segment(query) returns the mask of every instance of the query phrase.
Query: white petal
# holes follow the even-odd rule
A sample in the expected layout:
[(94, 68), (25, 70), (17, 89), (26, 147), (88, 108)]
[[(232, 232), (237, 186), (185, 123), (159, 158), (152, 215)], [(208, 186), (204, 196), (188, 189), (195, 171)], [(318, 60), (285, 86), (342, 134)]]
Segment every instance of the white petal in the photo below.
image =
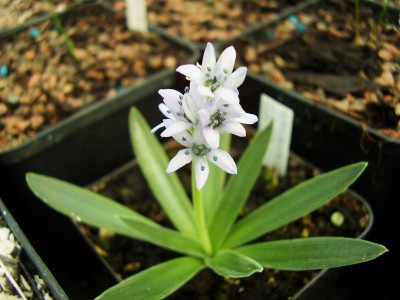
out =
[(214, 67), (216, 63), (216, 56), (214, 48), (212, 44), (208, 42), (204, 52), (202, 63), (202, 70), (204, 73), (209, 71), (208, 70), (207, 68), (214, 68)]
[(238, 69), (231, 74), (223, 84), (223, 87), (236, 89), (238, 87), (244, 82), (247, 72), (247, 68), (245, 67), (239, 67)]
[(182, 95), (183, 94), (178, 91), (173, 89), (161, 89), (157, 92), (165, 99), (175, 100), (177, 103), (180, 99), (180, 98)]
[(197, 88), (197, 92), (202, 96), (209, 97), (213, 97), (214, 95), (210, 89), (210, 88), (200, 85)]
[(239, 123), (248, 124), (253, 124), (257, 122), (258, 121), (258, 117), (256, 115), (248, 113), (244, 113), (241, 117), (233, 119), (232, 121), (241, 122)]
[(166, 128), (160, 135), (162, 137), (170, 137), (184, 131), (193, 126), (194, 125), (190, 123), (185, 121), (180, 121), (164, 120), (164, 124)]
[(235, 60), (236, 58), (236, 52), (233, 46), (229, 46), (231, 47), (226, 48), (221, 54), (216, 64), (214, 74), (218, 74), (224, 73), (228, 75), (231, 74), (234, 67)]
[(202, 72), (199, 68), (192, 64), (186, 64), (188, 65), (183, 65), (178, 67), (176, 70), (178, 72), (182, 74), (199, 84), (202, 84), (203, 82), (203, 77), (204, 77)]
[(226, 172), (230, 174), (237, 174), (237, 168), (235, 162), (231, 156), (225, 151), (219, 149), (215, 149), (206, 154), (208, 155), (207, 156), (208, 160), (222, 169)]
[(197, 105), (196, 104), (191, 96), (187, 94), (186, 93), (183, 99), (183, 107), (185, 114), (193, 124), (196, 124), (198, 119)]
[(155, 132), (159, 129), (165, 126), (164, 123), (160, 123), (160, 124), (151, 129), (151, 133), (154, 133)]
[(206, 142), (203, 135), (203, 128), (200, 126), (195, 126), (194, 128), (193, 139), (193, 143), (198, 144), (198, 145), (205, 144)]
[(191, 162), (193, 158), (193, 154), (191, 150), (192, 149), (182, 149), (184, 150), (180, 150), (177, 154), (170, 162), (167, 168), (166, 172), (169, 173), (173, 172), (185, 165)]
[(237, 104), (239, 103), (239, 99), (238, 94), (234, 90), (227, 88), (220, 87), (214, 92), (215, 98), (224, 100), (225, 102), (230, 103)]
[(222, 133), (230, 133), (240, 137), (242, 137), (246, 136), (246, 132), (245, 129), (240, 123), (236, 122), (226, 122), (221, 126), (219, 127), (219, 131)]
[(193, 145), (193, 139), (192, 135), (188, 132), (186, 131), (184, 131), (172, 136), (177, 142), (184, 146), (188, 148), (191, 148)]
[(174, 119), (176, 119), (171, 110), (168, 106), (162, 103), (158, 105), (159, 109), (163, 114), (165, 116), (170, 119), (176, 120)]
[(201, 126), (204, 127), (208, 126), (210, 123), (210, 114), (208, 110), (204, 109), (200, 109), (198, 112), (199, 120)]
[(203, 135), (207, 143), (210, 148), (215, 149), (219, 147), (220, 137), (220, 136), (219, 132), (208, 126), (203, 128)]
[(207, 180), (209, 173), (209, 168), (206, 157), (205, 159), (205, 156), (194, 156), (195, 173), (196, 185), (198, 190), (202, 189)]

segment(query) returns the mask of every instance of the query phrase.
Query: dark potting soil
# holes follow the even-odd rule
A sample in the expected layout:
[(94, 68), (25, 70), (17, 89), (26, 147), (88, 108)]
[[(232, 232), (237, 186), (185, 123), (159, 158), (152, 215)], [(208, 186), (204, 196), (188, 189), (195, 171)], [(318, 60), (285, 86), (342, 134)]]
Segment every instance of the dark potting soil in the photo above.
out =
[(397, 21), (393, 14), (381, 15), (381, 11), (374, 9), (362, 2), (360, 28), (361, 39), (359, 43), (355, 43), (354, 1), (329, 0), (322, 1), (308, 9), (300, 12), (255, 35), (244, 37), (235, 44), (237, 49), (245, 49), (238, 53), (240, 65), (248, 65), (250, 70), (262, 74), (271, 80), (284, 87), (301, 93), (309, 99), (322, 103), (357, 119), (393, 138), (400, 138), (400, 79), (399, 75), (400, 63), (400, 32), (398, 28)]
[[(188, 283), (167, 299), (287, 299), (292, 296), (317, 275), (318, 271), (298, 272), (281, 271), (268, 269), (247, 278), (236, 279), (220, 277), (209, 270), (203, 270)], [(337, 236), (356, 237), (364, 230), (369, 221), (366, 208), (352, 194), (343, 193), (321, 208), (309, 215), (264, 236), (259, 241), (319, 236)], [(104, 229), (100, 230), (82, 226), (82, 229), (92, 242), (97, 250), (110, 265), (119, 278), (125, 278), (156, 264), (178, 256), (176, 253), (142, 242), (114, 234)], [(146, 184), (135, 161), (132, 161), (108, 178), (97, 182), (92, 189), (131, 208), (165, 226), (171, 226), (157, 203)], [(292, 154), (290, 158), (287, 177), (283, 178), (278, 178), (271, 169), (264, 169), (253, 190), (246, 205), (242, 211), (240, 217), (244, 216), (273, 197), (281, 193), (287, 189), (320, 173), (317, 169), (308, 167), (300, 158)], [(185, 168), (179, 175), (188, 192), (190, 184), (190, 168)], [(333, 214), (343, 216), (344, 220), (342, 225), (335, 225), (331, 219)], [(232, 153), (236, 161), (237, 151)]]
[[(75, 54), (79, 61), (75, 61), (68, 51), (63, 36), (59, 33), (51, 20), (42, 23), (0, 40), (0, 67), (8, 67), (8, 74), (0, 78), (0, 150), (11, 148), (25, 141), (47, 126), (55, 124), (75, 112), (97, 101), (117, 95), (120, 91), (145, 81), (151, 75), (165, 69), (175, 69), (180, 62), (189, 55), (188, 51), (152, 32), (145, 34), (127, 31), (124, 14), (115, 14), (99, 6), (93, 5), (81, 5), (76, 7), (62, 19), (63, 25), (76, 46)], [(34, 28), (39, 29), (39, 35), (35, 38), (30, 37)]]

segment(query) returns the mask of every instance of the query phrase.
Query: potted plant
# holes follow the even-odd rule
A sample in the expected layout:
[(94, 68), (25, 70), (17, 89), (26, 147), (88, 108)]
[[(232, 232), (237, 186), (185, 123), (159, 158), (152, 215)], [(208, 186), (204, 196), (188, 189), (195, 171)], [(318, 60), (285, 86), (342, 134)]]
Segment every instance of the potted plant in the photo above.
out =
[[(108, 229), (114, 232), (163, 247), (183, 255), (156, 265), (122, 281), (100, 295), (97, 299), (125, 299), (131, 297), (147, 299), (161, 299), (173, 293), (203, 269), (208, 268), (219, 275), (234, 278), (247, 277), (266, 268), (289, 270), (308, 270), (341, 266), (371, 260), (387, 251), (386, 247), (363, 240), (340, 237), (319, 237), (248, 243), (316, 209), (347, 188), (366, 167), (366, 163), (356, 163), (324, 174), (307, 181), (263, 204), (248, 215), (237, 221), (238, 214), (246, 201), (252, 187), (258, 177), (258, 172), (272, 133), (273, 124), (259, 132), (241, 157), (237, 165), (228, 152), (229, 144), (229, 133), (240, 136), (246, 135), (242, 123), (252, 124), (257, 121), (257, 117), (244, 111), (239, 103), (237, 88), (243, 83), (247, 69), (242, 67), (233, 72), (235, 53), (234, 47), (226, 48), (217, 62), (213, 46), (208, 43), (201, 66), (189, 65), (180, 66), (177, 70), (191, 79), (190, 88), (183, 94), (175, 90), (167, 89), (159, 90), (165, 101), (159, 106), (166, 119), (154, 128), (153, 132), (164, 127), (161, 137), (171, 136), (184, 147), (170, 161), (156, 137), (150, 132), (150, 128), (138, 109), (132, 108), (130, 112), (130, 133), (135, 154), (144, 176), (173, 228), (161, 225), (143, 215), (98, 194), (61, 180), (34, 173), (27, 174), (27, 181), (33, 192), (47, 204), (65, 215), (87, 224)], [(192, 161), (191, 192), (191, 203), (176, 174), (172, 173)], [(225, 185), (226, 173), (231, 174)]]
[(1, 287), (0, 296), (5, 299), (51, 299), (64, 300), (68, 299), (64, 292), (46, 266), (36, 252), (0, 198), (0, 259), (0, 273)]
[[(245, 298), (268, 298), (285, 299), (289, 297), (296, 299), (305, 299), (323, 297), (327, 294), (335, 294), (335, 287), (332, 283), (339, 275), (339, 269), (333, 269), (321, 271), (298, 272), (279, 271), (270, 269), (264, 271), (258, 275), (247, 279), (224, 279), (207, 270), (203, 271), (180, 290), (172, 295), (172, 299), (178, 299), (216, 297), (226, 297), (230, 299)], [(265, 236), (269, 240), (300, 237), (309, 237), (325, 235), (331, 235), (364, 238), (370, 229), (373, 221), (373, 215), (368, 205), (357, 195), (348, 192), (342, 194), (318, 211)], [(83, 233), (119, 280), (125, 279), (144, 270), (154, 264), (177, 256), (173, 252), (116, 234), (104, 228), (98, 229), (77, 223)], [(160, 224), (168, 226), (169, 222), (155, 199), (151, 194), (140, 171), (137, 160), (134, 159), (88, 186), (92, 190), (149, 217)], [(318, 170), (314, 167), (308, 165), (293, 153), (290, 157), (288, 174), (284, 177), (278, 177), (272, 168), (264, 168), (260, 174), (244, 208), (240, 214), (241, 219), (257, 207), (277, 195), (308, 178), (318, 174)], [(178, 173), (186, 191), (190, 194), (190, 167)], [(169, 157), (173, 157), (180, 149), (179, 144), (171, 141), (163, 145), (167, 152)], [(231, 152), (235, 159), (242, 150), (240, 140), (232, 140), (233, 148)], [(249, 142), (254, 137), (251, 128), (247, 128)]]

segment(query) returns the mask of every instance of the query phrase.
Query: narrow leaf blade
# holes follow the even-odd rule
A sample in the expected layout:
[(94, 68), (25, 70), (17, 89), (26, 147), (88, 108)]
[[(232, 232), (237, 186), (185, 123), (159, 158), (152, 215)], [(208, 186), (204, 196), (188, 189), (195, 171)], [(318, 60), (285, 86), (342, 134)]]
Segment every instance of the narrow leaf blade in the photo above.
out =
[(238, 222), (232, 229), (223, 246), (229, 248), (243, 244), (293, 221), (313, 211), (345, 190), (354, 182), (363, 171), (367, 164), (363, 162), (346, 166), (318, 176), (300, 184), (278, 196), (265, 204)]
[(205, 262), (208, 267), (221, 276), (227, 276), (235, 278), (247, 277), (251, 275), (256, 272), (262, 272), (263, 268), (258, 262), (251, 258), (232, 250), (223, 250), (214, 257), (205, 259)]
[(30, 188), (35, 194), (39, 198), (48, 205), (57, 211), (69, 217), (74, 218), (89, 225), (103, 228), (107, 228), (117, 233), (140, 239), (141, 234), (131, 230), (119, 219), (118, 215), (124, 215), (136, 220), (144, 222), (153, 222), (132, 210), (120, 204), (101, 195), (61, 180), (39, 174), (31, 173), (27, 173), (27, 181)]
[(130, 277), (124, 280), (107, 290), (95, 299), (98, 300), (124, 300), (128, 299), (143, 300), (156, 300), (163, 299), (178, 289), (205, 267), (201, 260), (190, 257), (182, 257), (159, 264)]
[(219, 244), (226, 235), (244, 204), (259, 174), (262, 164), (262, 160), (266, 152), (272, 133), (273, 126), (271, 124), (256, 135), (254, 139), (243, 154), (238, 164), (238, 174), (230, 177), (221, 200), (218, 204), (210, 228), (211, 242), (218, 247)]
[(379, 256), (388, 251), (384, 246), (367, 241), (358, 239), (335, 237), (318, 237), (316, 238), (301, 238), (297, 239), (276, 241), (254, 244), (238, 248), (237, 251), (242, 254), (248, 256), (257, 261), (266, 268), (271, 268), (285, 270), (307, 270), (337, 267), (365, 262), (374, 259)]
[(196, 232), (194, 222), (192, 207), (184, 189), (176, 173), (167, 174), (166, 171), (169, 161), (169, 159), (162, 146), (157, 139), (151, 132), (148, 124), (139, 111), (134, 107), (130, 110), (129, 121), (131, 140), (135, 155), (139, 162), (139, 166), (154, 195), (157, 199), (171, 221), (179, 231), (187, 233), (194, 236)]
[(159, 225), (155, 223), (151, 224), (142, 222), (143, 221), (122, 216), (121, 218), (124, 223), (133, 230), (141, 232), (146, 238), (154, 244), (171, 250), (190, 255), (200, 257), (204, 257), (204, 252), (200, 244), (194, 239), (190, 237), (186, 236), (181, 233)]

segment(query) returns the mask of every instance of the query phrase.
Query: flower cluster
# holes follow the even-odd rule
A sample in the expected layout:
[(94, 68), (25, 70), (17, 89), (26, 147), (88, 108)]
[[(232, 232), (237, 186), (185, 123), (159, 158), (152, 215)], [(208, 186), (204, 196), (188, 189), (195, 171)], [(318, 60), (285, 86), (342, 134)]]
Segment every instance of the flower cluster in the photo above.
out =
[(238, 87), (243, 83), (248, 69), (241, 66), (233, 72), (236, 55), (236, 51), (232, 46), (225, 49), (217, 60), (213, 45), (209, 42), (206, 47), (201, 65), (186, 64), (178, 67), (177, 71), (187, 77), (190, 81), (189, 87), (186, 88), (183, 94), (173, 89), (162, 89), (158, 92), (163, 98), (163, 103), (158, 106), (166, 119), (152, 130), (153, 133), (160, 128), (165, 128), (161, 135), (163, 137), (172, 137), (186, 148), (182, 150), (172, 159), (167, 168), (167, 173), (172, 172), (193, 161), (197, 188), (202, 189), (208, 177), (208, 160), (230, 174), (237, 174), (237, 168), (233, 159), (227, 152), (219, 149), (220, 134), (229, 133), (242, 137), (246, 135), (245, 129), (242, 124), (253, 124), (258, 120), (256, 115), (246, 113), (240, 105)]

